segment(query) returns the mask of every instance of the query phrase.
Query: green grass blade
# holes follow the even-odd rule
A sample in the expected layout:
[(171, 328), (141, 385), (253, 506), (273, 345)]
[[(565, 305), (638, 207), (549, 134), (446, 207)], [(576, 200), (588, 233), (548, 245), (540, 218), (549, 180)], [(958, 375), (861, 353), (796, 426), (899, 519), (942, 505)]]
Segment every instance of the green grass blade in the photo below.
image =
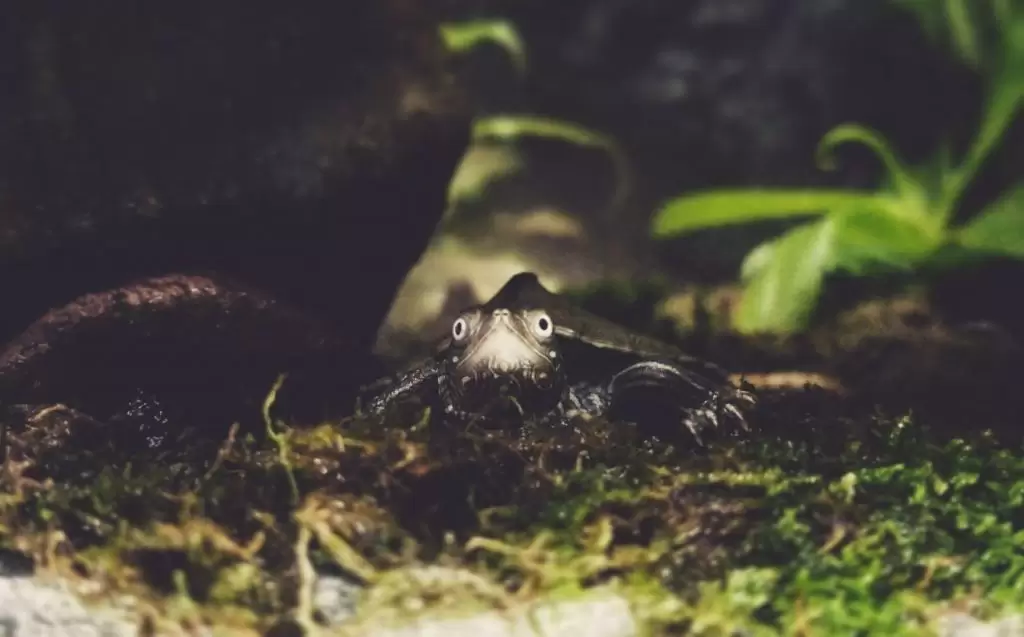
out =
[(774, 189), (747, 189), (707, 191), (683, 196), (669, 201), (656, 212), (652, 224), (652, 232), (655, 237), (669, 237), (707, 228), (765, 220), (825, 214), (835, 209), (873, 201), (877, 195), (864, 191), (796, 189), (792, 190)]

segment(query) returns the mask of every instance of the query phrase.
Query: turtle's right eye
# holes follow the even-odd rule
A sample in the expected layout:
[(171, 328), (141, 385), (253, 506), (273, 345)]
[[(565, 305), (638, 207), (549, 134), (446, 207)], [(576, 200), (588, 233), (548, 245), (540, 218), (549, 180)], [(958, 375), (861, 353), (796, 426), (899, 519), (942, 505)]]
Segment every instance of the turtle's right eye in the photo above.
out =
[(554, 332), (554, 326), (550, 317), (545, 313), (542, 312), (534, 317), (534, 332), (541, 338), (550, 338)]
[(452, 336), (455, 341), (461, 341), (467, 337), (469, 331), (467, 322), (465, 318), (460, 317), (452, 324)]

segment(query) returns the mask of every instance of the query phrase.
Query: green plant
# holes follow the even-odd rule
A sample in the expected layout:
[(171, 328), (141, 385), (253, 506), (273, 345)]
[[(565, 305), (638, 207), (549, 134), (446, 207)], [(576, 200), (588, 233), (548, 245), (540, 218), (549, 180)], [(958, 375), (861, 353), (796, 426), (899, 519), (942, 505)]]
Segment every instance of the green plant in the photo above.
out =
[(510, 22), (503, 20), (476, 20), (452, 23), (444, 23), (439, 26), (439, 33), (446, 48), (451, 52), (462, 53), (470, 50), (483, 43), (490, 42), (499, 46), (504, 49), (511, 59), (517, 71), (522, 74), (526, 73), (527, 63), (525, 47), (517, 29)]
[[(524, 137), (537, 137), (557, 140), (606, 152), (614, 167), (616, 182), (609, 208), (616, 209), (623, 203), (630, 187), (628, 165), (624, 154), (614, 140), (604, 134), (570, 122), (538, 115), (506, 113), (478, 117), (474, 123), (471, 137), (474, 144), (498, 143), (510, 144)], [(441, 38), (448, 50), (454, 53), (463, 54), (484, 43), (490, 42), (504, 49), (520, 75), (526, 75), (527, 65), (525, 46), (515, 26), (506, 19), (468, 21), (442, 24), (439, 28)], [(478, 199), (491, 180), (518, 167), (516, 162), (509, 161), (495, 170), (467, 177), (472, 169), (463, 163), (451, 182), (448, 195), (450, 203)]]
[[(757, 189), (705, 191), (671, 200), (657, 212), (651, 226), (655, 237), (671, 237), (710, 227), (813, 215), (817, 217), (759, 245), (747, 255), (740, 271), (745, 290), (734, 323), (740, 332), (795, 332), (806, 326), (828, 273), (842, 271), (858, 276), (893, 270), (914, 271), (930, 267), (948, 267), (994, 256), (1024, 258), (1024, 180), (962, 225), (953, 225), (953, 218), (965, 191), (1014, 118), (1024, 98), (1024, 7), (1009, 0), (983, 0), (969, 6), (960, 0), (899, 0), (900, 4), (913, 8), (934, 36), (952, 42), (959, 58), (988, 75), (987, 97), (978, 134), (955, 167), (947, 146), (925, 165), (907, 166), (881, 134), (856, 124), (842, 124), (826, 134), (819, 144), (818, 163), (822, 169), (834, 169), (834, 148), (852, 142), (867, 146), (884, 165), (887, 178), (877, 191), (826, 189)], [(969, 20), (984, 3), (995, 18), (986, 23), (987, 31)], [(981, 32), (992, 35), (982, 45)], [(939, 30), (941, 15), (948, 22)]]
[(1012, 22), (1019, 0), (892, 0), (895, 5), (913, 13), (926, 33), (933, 41), (949, 50), (962, 62), (974, 70), (981, 72), (997, 63), (1001, 52), (999, 33), (1001, 26)]

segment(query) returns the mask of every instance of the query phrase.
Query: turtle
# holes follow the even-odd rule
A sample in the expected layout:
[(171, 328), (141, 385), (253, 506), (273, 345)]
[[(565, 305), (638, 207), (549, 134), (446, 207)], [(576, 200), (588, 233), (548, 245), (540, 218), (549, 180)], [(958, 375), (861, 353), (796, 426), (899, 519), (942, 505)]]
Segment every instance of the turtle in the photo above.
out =
[(433, 407), (447, 421), (474, 422), (498, 425), (529, 418), (551, 424), (567, 425), (578, 416), (589, 418), (600, 416), (664, 428), (665, 423), (681, 424), (698, 444), (703, 444), (702, 435), (725, 420), (746, 429), (746, 413), (756, 402), (750, 387), (738, 388), (720, 366), (689, 355), (673, 345), (629, 329), (573, 305), (569, 300), (546, 289), (534, 272), (516, 273), (488, 302), (466, 308), (453, 319), (449, 333), (435, 344), (433, 354), (406, 367), (402, 372), (376, 380), (362, 389), (364, 412), (380, 416), (397, 403), (413, 397)]

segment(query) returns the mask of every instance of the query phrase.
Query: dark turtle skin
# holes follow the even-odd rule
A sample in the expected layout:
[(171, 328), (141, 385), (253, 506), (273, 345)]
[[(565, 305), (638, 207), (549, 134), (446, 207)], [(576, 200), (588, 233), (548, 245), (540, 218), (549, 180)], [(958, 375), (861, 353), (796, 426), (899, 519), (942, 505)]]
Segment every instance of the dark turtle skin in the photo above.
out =
[(513, 276), (489, 302), (463, 310), (453, 322), (450, 334), (437, 345), (434, 356), (415, 364), (397, 376), (382, 379), (363, 389), (368, 412), (381, 415), (392, 405), (412, 396), (439, 409), (446, 420), (498, 424), (530, 418), (549, 423), (566, 424), (579, 415), (629, 421), (687, 432), (701, 444), (703, 433), (726, 421), (746, 428), (745, 411), (755, 402), (752, 394), (731, 384), (727, 373), (715, 365), (690, 356), (671, 345), (632, 331), (583, 310), (543, 287), (535, 274), (526, 272)]

